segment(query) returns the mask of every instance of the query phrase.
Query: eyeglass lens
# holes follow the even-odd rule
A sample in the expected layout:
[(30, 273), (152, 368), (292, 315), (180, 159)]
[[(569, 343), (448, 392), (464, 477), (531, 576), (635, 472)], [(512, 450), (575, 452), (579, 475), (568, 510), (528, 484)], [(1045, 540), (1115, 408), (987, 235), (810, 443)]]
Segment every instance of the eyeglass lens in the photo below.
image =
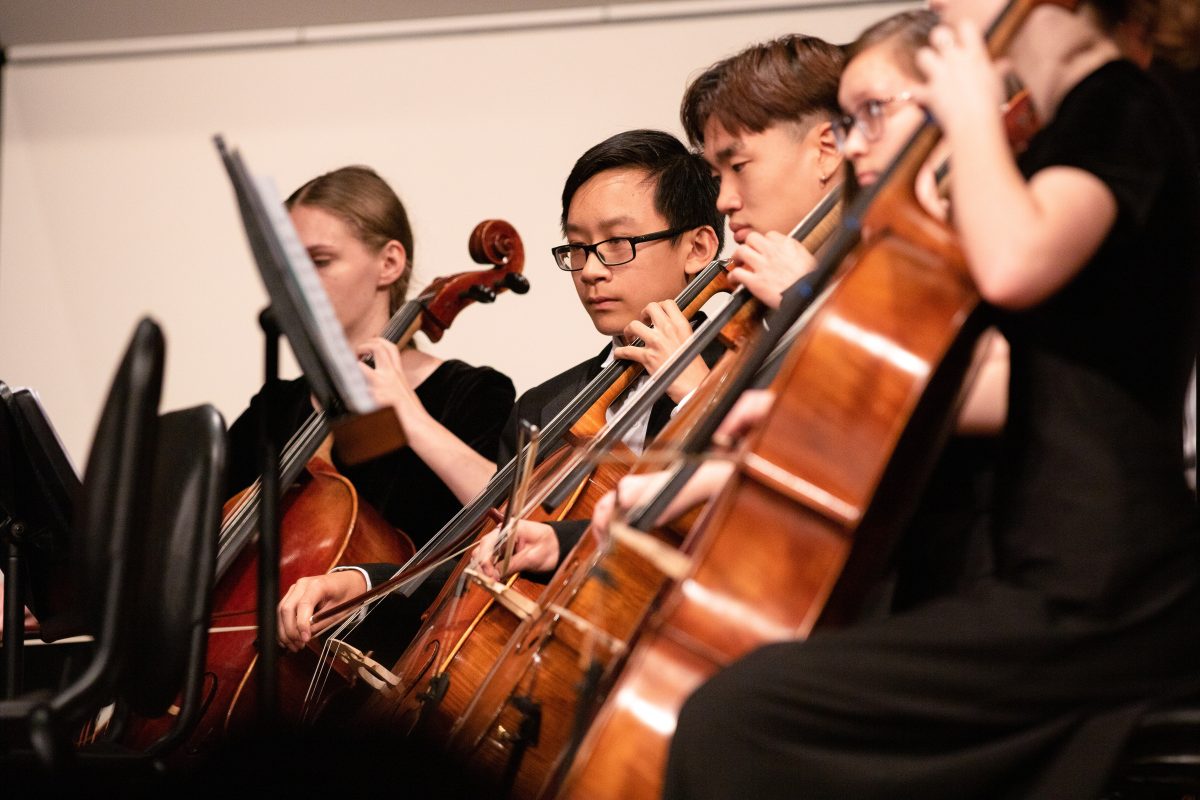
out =
[(629, 262), (634, 258), (634, 246), (627, 238), (618, 238), (601, 242), (589, 247), (581, 245), (570, 245), (564, 261), (564, 266), (568, 266), (572, 270), (582, 270), (587, 260), (589, 250), (594, 250), (601, 263), (607, 266), (614, 266)]

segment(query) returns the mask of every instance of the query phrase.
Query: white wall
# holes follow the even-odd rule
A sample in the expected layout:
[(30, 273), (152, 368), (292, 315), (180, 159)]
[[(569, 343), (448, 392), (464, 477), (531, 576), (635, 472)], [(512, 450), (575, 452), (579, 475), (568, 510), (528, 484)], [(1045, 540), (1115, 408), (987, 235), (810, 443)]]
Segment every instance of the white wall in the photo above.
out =
[(867, 24), (901, 8), (894, 3), (822, 6), (792, 11), (386, 38), (351, 42), (11, 64), (4, 69), (3, 154), (0, 170), (0, 380), (36, 388), (80, 469), (114, 365), (139, 315), (152, 314), (167, 331), (168, 359), (163, 409), (213, 402), (231, 423), (261, 382), (261, 347), (255, 319), (265, 300), (211, 136), (223, 132), (255, 172), (274, 176), (283, 195), (315, 174), (350, 163), (370, 164), (392, 183), (409, 208), (418, 241), (414, 289), (440, 275), (470, 269), (465, 240), (476, 223), (491, 216), (510, 220), (525, 240), (532, 292), (466, 310), (433, 352), (494, 366), (512, 376), (519, 392), (595, 351), (603, 344), (578, 305), (568, 276), (554, 268), (547, 249), (560, 241), (557, 226), (562, 181), (581, 151), (611, 134), (634, 126), (680, 131), (676, 112), (684, 86), (703, 67), (756, 41), (795, 31), (846, 42)]

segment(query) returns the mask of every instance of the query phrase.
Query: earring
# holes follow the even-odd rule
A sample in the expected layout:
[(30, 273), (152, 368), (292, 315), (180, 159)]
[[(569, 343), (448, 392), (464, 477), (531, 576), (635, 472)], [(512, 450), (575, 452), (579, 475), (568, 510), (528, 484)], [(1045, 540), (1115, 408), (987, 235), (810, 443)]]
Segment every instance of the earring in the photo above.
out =
[(832, 175), (822, 174), (819, 177), (820, 184), (824, 187), (829, 181)]

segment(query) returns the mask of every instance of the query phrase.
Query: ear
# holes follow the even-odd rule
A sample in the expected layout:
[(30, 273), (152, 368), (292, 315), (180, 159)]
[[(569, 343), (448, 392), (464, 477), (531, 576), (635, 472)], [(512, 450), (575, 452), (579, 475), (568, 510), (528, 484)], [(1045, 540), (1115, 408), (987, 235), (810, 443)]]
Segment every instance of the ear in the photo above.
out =
[(389, 240), (380, 251), (381, 266), (376, 288), (384, 288), (394, 283), (404, 275), (408, 265), (407, 254), (403, 245), (398, 240)]
[(811, 130), (812, 143), (816, 151), (817, 166), (821, 175), (829, 178), (835, 176), (842, 163), (843, 157), (838, 147), (836, 137), (833, 132), (832, 122), (827, 121), (821, 121)]
[(718, 238), (714, 229), (707, 225), (695, 229), (691, 232), (692, 238), (691, 245), (685, 263), (685, 274), (690, 278), (702, 271), (709, 264), (718, 257)]

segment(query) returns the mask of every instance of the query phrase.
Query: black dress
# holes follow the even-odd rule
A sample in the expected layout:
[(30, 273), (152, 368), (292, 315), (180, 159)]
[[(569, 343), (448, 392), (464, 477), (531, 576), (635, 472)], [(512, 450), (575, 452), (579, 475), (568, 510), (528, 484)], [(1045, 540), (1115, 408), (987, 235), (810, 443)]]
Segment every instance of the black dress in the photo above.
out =
[(1183, 479), (1180, 407), (1196, 343), (1200, 201), (1185, 134), (1165, 97), (1132, 63), (1114, 62), (1101, 67), (1074, 88), (1019, 162), (1025, 176), (1056, 164), (1080, 168), (1101, 179), (1117, 200), (1118, 220), (1099, 250), (1081, 272), (1052, 298), (1025, 312), (997, 312), (1011, 349), (1010, 408), (997, 471), (996, 516), (992, 524), (996, 573), (957, 593), (896, 616), (759, 649), (710, 680), (684, 705), (670, 755), (666, 797), (900, 798), (1097, 798), (1130, 727), (1149, 699), (1195, 684), (1200, 674), (1200, 539), (1196, 508)]
[[(354, 485), (361, 496), (389, 522), (407, 534), (418, 547), (434, 535), (462, 505), (431, 469), (409, 447), (404, 448), (357, 466), (334, 464)], [(501, 431), (513, 405), (515, 390), (509, 378), (491, 368), (471, 366), (458, 360), (443, 361), (414, 391), (428, 413), (473, 449), (489, 459), (495, 460)], [(229, 468), (227, 484), (230, 496), (257, 479), (257, 421), (262, 395), (256, 395), (247, 411), (241, 415), (229, 430)], [(278, 415), (271, 426), (273, 438), (281, 447), (312, 412), (307, 382), (301, 377), (284, 385), (279, 405), (286, 411)]]

